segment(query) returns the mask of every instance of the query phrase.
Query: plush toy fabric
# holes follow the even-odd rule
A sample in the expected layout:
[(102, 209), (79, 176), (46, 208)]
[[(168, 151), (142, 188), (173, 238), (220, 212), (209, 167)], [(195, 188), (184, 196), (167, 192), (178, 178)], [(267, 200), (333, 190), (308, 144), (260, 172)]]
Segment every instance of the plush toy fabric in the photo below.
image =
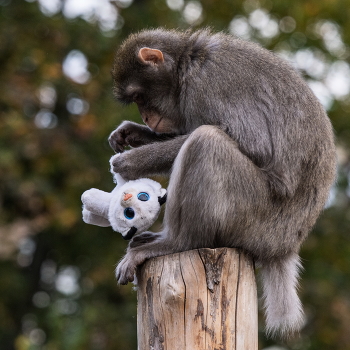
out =
[(93, 188), (84, 192), (82, 196), (83, 208), (83, 219), (86, 223), (105, 227), (112, 226), (113, 230), (121, 233), (124, 239), (130, 239), (137, 233), (145, 232), (155, 221), (159, 214), (161, 205), (166, 201), (166, 190), (157, 182), (153, 180), (145, 178), (130, 181), (126, 181), (118, 174), (112, 172), (116, 186), (110, 193)]

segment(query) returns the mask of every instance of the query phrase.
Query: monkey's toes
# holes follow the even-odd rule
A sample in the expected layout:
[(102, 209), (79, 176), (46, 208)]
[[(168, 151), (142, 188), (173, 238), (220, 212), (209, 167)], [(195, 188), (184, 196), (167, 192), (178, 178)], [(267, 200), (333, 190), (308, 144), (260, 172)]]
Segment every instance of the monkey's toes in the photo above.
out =
[(119, 264), (116, 269), (116, 278), (118, 282), (118, 284), (125, 285), (129, 283), (127, 282), (133, 282), (136, 269), (136, 267), (133, 263), (129, 263), (127, 258), (126, 260), (125, 257)]

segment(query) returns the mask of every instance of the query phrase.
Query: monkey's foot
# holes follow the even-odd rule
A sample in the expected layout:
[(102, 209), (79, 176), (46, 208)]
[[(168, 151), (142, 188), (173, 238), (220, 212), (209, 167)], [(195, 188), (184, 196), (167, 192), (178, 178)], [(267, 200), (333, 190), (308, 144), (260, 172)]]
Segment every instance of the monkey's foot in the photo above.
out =
[(170, 253), (172, 250), (164, 249), (164, 245), (162, 245), (162, 249), (154, 249), (154, 244), (157, 244), (157, 240), (162, 237), (162, 233), (155, 233), (147, 231), (141, 234), (134, 236), (132, 240), (130, 241), (128, 250), (125, 256), (119, 263), (116, 269), (116, 276), (118, 283), (124, 285), (128, 283), (134, 281), (134, 276), (136, 271), (136, 267), (140, 265), (145, 262), (149, 258)]
[(133, 282), (136, 269), (137, 265), (134, 258), (133, 254), (129, 253), (127, 253), (124, 257), (119, 263), (117, 267), (115, 272), (118, 283), (124, 285), (128, 284), (128, 282)]

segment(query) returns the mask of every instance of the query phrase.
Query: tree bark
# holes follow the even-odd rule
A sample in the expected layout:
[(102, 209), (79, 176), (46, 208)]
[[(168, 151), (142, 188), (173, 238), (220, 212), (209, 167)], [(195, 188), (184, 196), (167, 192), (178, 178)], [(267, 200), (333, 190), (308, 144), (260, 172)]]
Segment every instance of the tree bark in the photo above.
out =
[(239, 250), (228, 248), (217, 249), (201, 249), (183, 252), (151, 259), (144, 264), (137, 272), (138, 284), (138, 350), (258, 350), (257, 297), (253, 261)]

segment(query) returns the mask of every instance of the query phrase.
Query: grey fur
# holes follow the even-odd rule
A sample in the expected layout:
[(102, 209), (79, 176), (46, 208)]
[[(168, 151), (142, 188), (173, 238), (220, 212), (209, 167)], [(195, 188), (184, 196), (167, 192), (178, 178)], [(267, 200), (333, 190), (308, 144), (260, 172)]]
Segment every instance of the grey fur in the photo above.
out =
[(296, 329), (300, 329), (304, 323), (302, 306), (297, 294), (298, 280), (299, 272), (302, 267), (299, 256), (294, 253), (282, 260), (272, 261), (266, 263), (261, 273), (261, 277), (263, 289), (263, 297), (264, 307), (266, 311), (266, 315), (267, 333), (274, 334), (279, 331), (282, 336), (286, 337)]
[[(242, 41), (221, 33), (213, 34), (208, 30), (189, 32), (167, 31), (160, 29), (135, 34), (128, 38), (117, 52), (113, 69), (114, 89), (117, 98), (126, 103), (137, 102), (144, 121), (150, 116), (159, 120), (161, 132), (156, 132), (126, 121), (110, 135), (110, 144), (115, 150), (122, 151), (127, 144), (135, 147), (116, 158), (113, 169), (128, 179), (160, 174), (170, 174), (163, 231), (151, 241), (149, 232), (137, 239), (145, 244), (130, 243), (127, 253), (116, 269), (116, 277), (121, 285), (133, 280), (136, 266), (151, 257), (202, 247), (239, 247), (248, 253), (261, 264), (268, 332), (284, 336), (300, 329), (303, 323), (302, 309), (296, 290), (300, 265), (298, 254), (300, 247), (322, 210), (335, 175), (335, 149), (331, 124), (323, 108), (299, 74), (279, 57), (255, 44)], [(136, 57), (143, 46), (163, 51), (164, 60), (163, 64), (145, 64)]]

